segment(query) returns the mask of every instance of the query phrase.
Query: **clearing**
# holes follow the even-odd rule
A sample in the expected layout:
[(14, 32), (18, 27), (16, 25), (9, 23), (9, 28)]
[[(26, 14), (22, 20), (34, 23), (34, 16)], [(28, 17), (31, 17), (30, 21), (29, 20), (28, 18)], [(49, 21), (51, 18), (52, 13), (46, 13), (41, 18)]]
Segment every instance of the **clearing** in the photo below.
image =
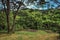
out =
[(48, 32), (41, 30), (39, 30), (35, 32), (27, 31), (17, 31), (13, 34), (0, 34), (0, 40), (57, 40), (57, 38), (58, 34), (56, 33), (46, 33)]

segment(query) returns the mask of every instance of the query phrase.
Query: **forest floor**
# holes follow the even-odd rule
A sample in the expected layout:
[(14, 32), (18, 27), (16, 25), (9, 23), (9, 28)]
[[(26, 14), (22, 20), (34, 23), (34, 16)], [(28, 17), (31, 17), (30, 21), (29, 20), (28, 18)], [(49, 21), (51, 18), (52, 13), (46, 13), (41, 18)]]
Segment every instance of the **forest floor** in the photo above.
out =
[(41, 30), (37, 30), (39, 31), (17, 31), (13, 34), (0, 34), (0, 40), (57, 40), (57, 38), (59, 34), (55, 33), (49, 33), (45, 31)]

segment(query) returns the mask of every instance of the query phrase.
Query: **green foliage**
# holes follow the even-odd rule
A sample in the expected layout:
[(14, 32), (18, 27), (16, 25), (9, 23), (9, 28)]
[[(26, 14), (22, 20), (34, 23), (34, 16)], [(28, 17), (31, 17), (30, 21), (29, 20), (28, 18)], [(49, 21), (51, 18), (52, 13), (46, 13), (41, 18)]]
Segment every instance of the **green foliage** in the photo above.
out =
[[(60, 29), (59, 30), (60, 26), (60, 11), (58, 10), (51, 10), (41, 11), (29, 9), (25, 10), (20, 10), (17, 16), (16, 17), (16, 22), (15, 20), (16, 24), (15, 22), (16, 26), (15, 24), (16, 30), (29, 29), (43, 30), (51, 30), (55, 32), (59, 31)], [(6, 15), (4, 13), (4, 16), (1, 12), (0, 17), (0, 25), (2, 25), (2, 23), (6, 26)], [(13, 15), (11, 11), (10, 18), (10, 24), (12, 27)], [(3, 18), (2, 19), (2, 17), (3, 17)], [(7, 28), (8, 27), (6, 27), (6, 28)]]
[[(38, 17), (36, 17), (37, 13), (33, 12), (29, 12), (32, 10), (24, 10), (20, 11), (20, 12), (18, 16), (20, 16), (19, 21), (16, 22), (20, 23), (18, 24), (24, 27), (22, 28), (29, 29), (27, 28), (33, 29), (37, 29), (37, 23), (39, 23), (38, 20), (39, 22)], [(36, 21), (37, 19), (38, 21)]]
[(0, 11), (0, 30), (7, 29), (5, 28), (6, 26), (6, 17), (5, 13)]
[(51, 30), (55, 31), (59, 29), (60, 23), (59, 19), (60, 21), (60, 16), (58, 15), (60, 15), (58, 10), (54, 10), (52, 11), (50, 10), (46, 11), (42, 11), (32, 10), (26, 9), (28, 10), (21, 10), (18, 15), (16, 20), (16, 24), (21, 26), (18, 26), (24, 29), (34, 29), (47, 30)]

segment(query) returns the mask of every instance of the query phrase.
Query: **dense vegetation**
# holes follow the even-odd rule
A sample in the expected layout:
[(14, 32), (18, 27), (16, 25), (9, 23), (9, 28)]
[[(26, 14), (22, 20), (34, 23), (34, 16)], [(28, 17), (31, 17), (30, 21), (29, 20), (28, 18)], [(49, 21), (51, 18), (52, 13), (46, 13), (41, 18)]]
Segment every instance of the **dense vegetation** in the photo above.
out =
[[(13, 40), (14, 39), (14, 40), (31, 40), (32, 39), (32, 40), (35, 40), (36, 39), (37, 40), (37, 39), (40, 40), (41, 39), (41, 40), (57, 40), (57, 37), (59, 38), (59, 35), (54, 33), (55, 32), (60, 34), (60, 29), (59, 29), (60, 28), (60, 10), (46, 10), (46, 11), (40, 11), (40, 10), (25, 9), (25, 10), (21, 10), (18, 13), (16, 17), (16, 20), (15, 20), (15, 27), (14, 28), (16, 32), (15, 32), (15, 34), (12, 34), (12, 35), (9, 34), (9, 35), (5, 34), (5, 33), (3, 34), (2, 32), (6, 32), (8, 29), (7, 28), (6, 16), (5, 13), (3, 13), (2, 11), (0, 12), (0, 33), (1, 34), (0, 37), (1, 37), (0, 40), (7, 40), (8, 39), (8, 40)], [(10, 11), (10, 30), (12, 28), (12, 24), (13, 24), (13, 12), (12, 11)], [(24, 31), (21, 31), (21, 30), (24, 30)], [(27, 37), (26, 39), (25, 37)], [(44, 36), (44, 39), (43, 39)], [(26, 31), (26, 30), (28, 30)], [(50, 35), (48, 36), (48, 35)], [(5, 37), (3, 38), (3, 37)], [(43, 31), (42, 31), (43, 30)], [(52, 33), (51, 32), (52, 32)], [(2, 33), (2, 34), (1, 33)], [(2, 36), (2, 37), (1, 36)], [(47, 36), (47, 37), (46, 36)], [(38, 38), (37, 38), (38, 37)], [(8, 38), (9, 38), (9, 39)]]
[[(16, 22), (15, 22), (15, 30), (22, 30), (22, 29), (51, 30), (55, 32), (58, 32), (60, 27), (60, 10), (46, 10), (46, 11), (32, 10), (32, 9), (21, 10), (21, 11), (20, 10), (16, 18)], [(5, 14), (3, 14), (2, 12), (0, 12), (0, 16), (1, 18), (0, 18), (0, 27), (1, 27), (0, 30), (7, 30), (7, 27), (6, 27), (7, 25), (6, 25), (6, 17)], [(12, 21), (13, 19), (12, 18), (13, 15), (12, 15), (12, 11), (10, 12), (11, 14), (10, 14), (10, 24), (12, 26)], [(2, 27), (1, 26), (2, 26)]]
[[(60, 40), (60, 28), (59, 30), (60, 26), (60, 11), (58, 7), (55, 9), (52, 8), (53, 7), (55, 7), (54, 5), (51, 5), (52, 7), (51, 8), (50, 10), (49, 6), (50, 8), (50, 5), (51, 4), (48, 4), (48, 10), (44, 10), (32, 9), (24, 8), (31, 3), (35, 2), (35, 1), (39, 1), (37, 0), (29, 0), (26, 2), (28, 2), (26, 6), (24, 3), (25, 2), (21, 2), (25, 0), (18, 1), (20, 0), (16, 1), (11, 1), (10, 3), (10, 0), (5, 0), (7, 1), (1, 0), (1, 2), (4, 8), (0, 10), (0, 35), (1, 33), (0, 38), (1, 36), (0, 40), (14, 40), (12, 39), (16, 40), (27, 40), (25, 39), (29, 40), (33, 39), (31, 40), (41, 40), (39, 39), (44, 40), (58, 40), (59, 39)], [(41, 5), (42, 9), (43, 7), (43, 5), (47, 3), (49, 3), (50, 2), (47, 2), (44, 0), (43, 1), (41, 0), (38, 2), (37, 3), (37, 5)], [(56, 0), (53, 0), (58, 6), (60, 3)], [(23, 5), (23, 9), (22, 7)], [(11, 39), (9, 39), (10, 37)], [(50, 35), (52, 36), (49, 36)], [(28, 38), (25, 38), (26, 37)]]

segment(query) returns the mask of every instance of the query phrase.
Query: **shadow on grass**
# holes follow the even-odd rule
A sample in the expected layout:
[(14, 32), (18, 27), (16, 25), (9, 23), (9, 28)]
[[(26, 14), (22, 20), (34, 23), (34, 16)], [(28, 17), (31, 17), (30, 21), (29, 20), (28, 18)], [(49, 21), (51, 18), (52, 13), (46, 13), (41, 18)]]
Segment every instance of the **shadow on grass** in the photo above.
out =
[(0, 36), (2, 34), (9, 34), (6, 32), (0, 32)]
[(60, 33), (59, 36), (58, 35), (57, 39), (60, 40)]
[(0, 33), (0, 37), (4, 37), (9, 36), (12, 34), (5, 31), (1, 31)]

